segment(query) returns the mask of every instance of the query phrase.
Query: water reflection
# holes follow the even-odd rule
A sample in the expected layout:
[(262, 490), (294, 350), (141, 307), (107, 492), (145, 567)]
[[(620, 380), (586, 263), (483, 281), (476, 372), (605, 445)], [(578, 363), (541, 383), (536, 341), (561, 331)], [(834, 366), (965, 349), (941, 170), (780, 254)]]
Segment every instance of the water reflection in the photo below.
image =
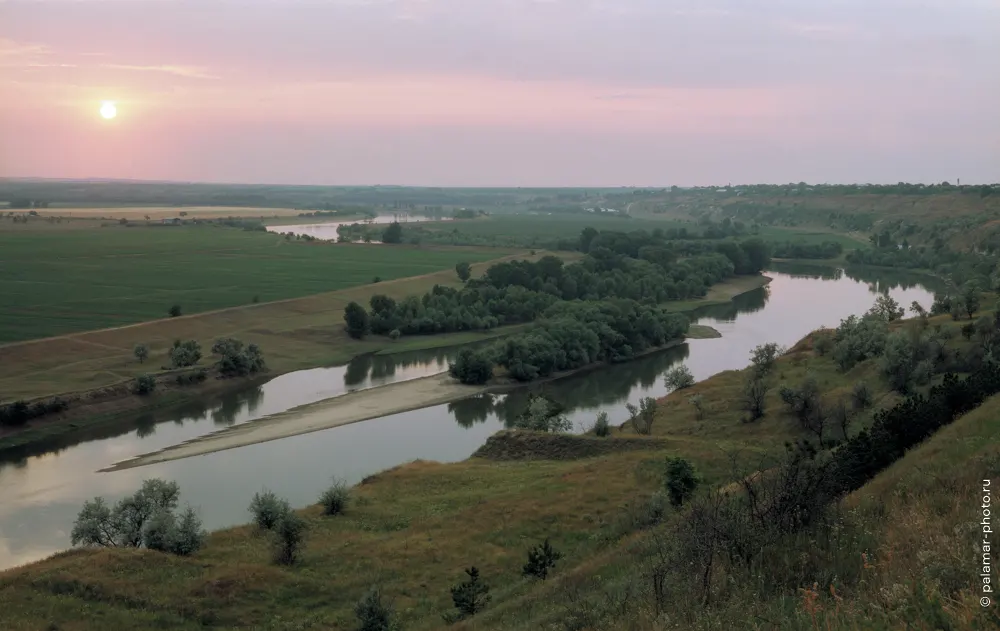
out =
[(745, 367), (752, 347), (769, 341), (788, 346), (819, 326), (835, 326), (841, 318), (868, 310), (876, 292), (888, 290), (900, 304), (930, 304), (932, 279), (869, 270), (817, 271), (813, 274), (773, 272), (774, 281), (766, 288), (745, 294), (731, 304), (708, 307), (697, 312), (698, 321), (720, 330), (722, 339), (697, 340), (629, 362), (501, 395), (487, 395), (318, 432), (182, 460), (108, 474), (92, 473), (113, 462), (194, 438), (225, 426), (236, 425), (357, 389), (446, 371), (450, 349), (394, 356), (369, 355), (343, 367), (309, 370), (283, 375), (234, 394), (130, 418), (122, 424), (85, 428), (73, 437), (58, 437), (46, 445), (0, 456), (0, 568), (33, 560), (68, 547), (68, 530), (82, 501), (100, 494), (114, 502), (150, 476), (177, 480), (184, 500), (200, 510), (208, 529), (245, 522), (249, 496), (266, 485), (299, 507), (314, 501), (332, 474), (355, 483), (365, 476), (414, 459), (452, 461), (467, 458), (493, 433), (511, 422), (523, 407), (530, 392), (540, 391), (562, 404), (575, 428), (590, 426), (600, 410), (608, 412), (612, 424), (626, 421), (625, 405), (646, 396), (658, 397), (667, 393), (661, 375), (673, 365), (684, 361), (699, 381), (721, 371)]

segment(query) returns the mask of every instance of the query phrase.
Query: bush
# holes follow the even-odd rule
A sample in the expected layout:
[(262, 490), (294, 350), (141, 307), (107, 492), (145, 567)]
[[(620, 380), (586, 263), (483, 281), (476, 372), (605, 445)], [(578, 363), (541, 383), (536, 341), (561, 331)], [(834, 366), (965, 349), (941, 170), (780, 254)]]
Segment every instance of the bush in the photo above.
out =
[(455, 361), (449, 365), (449, 374), (464, 384), (471, 385), (479, 385), (487, 383), (493, 376), (493, 362), (489, 352), (482, 350), (474, 350), (465, 348), (460, 351)]
[(355, 606), (354, 611), (359, 623), (358, 631), (396, 631), (400, 628), (393, 609), (391, 605), (383, 604), (381, 590), (377, 587), (371, 589)]
[(667, 491), (671, 505), (679, 508), (686, 501), (692, 497), (699, 481), (693, 466), (690, 462), (682, 458), (669, 458), (666, 464), (665, 487)]
[(825, 356), (831, 352), (834, 346), (834, 342), (831, 336), (825, 333), (819, 333), (817, 336), (813, 346), (815, 353), (820, 356)]
[(551, 546), (548, 537), (543, 543), (534, 547), (528, 551), (528, 560), (522, 569), (522, 576), (527, 577), (534, 577), (544, 580), (548, 577), (549, 570), (555, 567), (556, 562), (563, 556)]
[(468, 281), (471, 275), (471, 265), (467, 262), (459, 262), (455, 267), (457, 275), (462, 282)]
[(220, 338), (214, 343), (212, 349), (213, 354), (221, 355), (217, 364), (220, 374), (227, 377), (246, 376), (263, 371), (266, 367), (261, 350), (257, 345), (252, 343), (245, 346), (242, 341), (232, 338)]
[(516, 429), (546, 432), (564, 432), (572, 429), (572, 423), (566, 417), (561, 415), (562, 407), (545, 397), (537, 395), (531, 395), (525, 409), (515, 418), (512, 426)]
[(672, 369), (666, 374), (664, 382), (666, 387), (673, 390), (680, 390), (688, 388), (694, 385), (695, 381), (694, 377), (686, 365), (683, 364)]
[(747, 380), (744, 386), (742, 404), (742, 408), (747, 413), (747, 417), (743, 418), (744, 422), (752, 422), (764, 417), (766, 410), (766, 396), (771, 387), (759, 376), (754, 375)]
[(782, 350), (777, 343), (767, 343), (755, 347), (751, 352), (751, 362), (758, 377), (763, 378), (769, 374)]
[(143, 374), (138, 376), (133, 380), (132, 389), (133, 393), (140, 395), (149, 395), (155, 391), (157, 384), (155, 377), (148, 374)]
[(274, 555), (274, 562), (283, 565), (292, 565), (298, 561), (305, 538), (307, 529), (307, 524), (296, 512), (289, 511), (280, 519), (273, 529)]
[(642, 435), (647, 435), (651, 434), (652, 426), (655, 419), (656, 403), (654, 399), (650, 397), (646, 397), (640, 400), (640, 404), (638, 408), (630, 404), (625, 404), (630, 416), (630, 421), (636, 433)]
[(260, 530), (267, 531), (274, 529), (284, 516), (291, 512), (291, 508), (287, 500), (279, 498), (271, 491), (266, 489), (254, 495), (248, 509), (253, 515), (253, 521)]
[(168, 313), (169, 317), (178, 317), (182, 314), (182, 310), (180, 304), (175, 304), (169, 308)]
[(84, 503), (71, 531), (71, 542), (73, 546), (104, 547), (141, 547), (181, 555), (190, 555), (202, 547), (206, 534), (201, 527), (201, 522), (191, 508), (186, 509), (179, 520), (174, 514), (179, 498), (179, 486), (174, 482), (168, 482), (158, 479), (147, 479), (136, 493), (119, 501), (112, 510), (101, 497)]
[(366, 310), (359, 303), (351, 301), (347, 306), (344, 313), (344, 319), (346, 323), (346, 329), (349, 336), (356, 339), (360, 339), (364, 337), (370, 329), (370, 325), (369, 316)]
[(599, 413), (592, 429), (593, 433), (598, 437), (606, 437), (610, 435), (611, 431), (608, 413), (603, 411)]
[(397, 340), (401, 337), (401, 333), (399, 329), (394, 329), (390, 331), (389, 336), (391, 340)]
[(873, 402), (873, 394), (869, 386), (864, 381), (859, 381), (854, 384), (851, 394), (851, 398), (854, 409), (859, 410), (865, 409), (871, 406)]
[(201, 359), (202, 355), (200, 344), (195, 340), (187, 340), (182, 342), (181, 340), (175, 340), (169, 354), (172, 366), (176, 368), (188, 367), (194, 365)]
[(699, 394), (688, 397), (688, 401), (695, 409), (695, 416), (696, 420), (703, 420), (705, 411), (704, 406), (704, 400), (702, 395)]
[(330, 516), (342, 514), (346, 509), (350, 500), (350, 492), (345, 482), (335, 479), (333, 484), (323, 492), (320, 498), (320, 504), (323, 506), (324, 514)]
[(451, 588), (451, 593), (454, 606), (458, 610), (457, 614), (451, 614), (444, 616), (447, 623), (468, 618), (483, 610), (490, 603), (491, 598), (488, 593), (490, 589), (488, 585), (481, 581), (478, 569), (474, 566), (465, 570), (468, 577), (467, 580)]
[(177, 385), (190, 385), (204, 382), (207, 378), (208, 372), (203, 368), (194, 372), (178, 375), (177, 374), (176, 381)]
[(0, 407), (0, 427), (18, 427), (30, 420), (44, 415), (61, 412), (69, 407), (69, 402), (59, 397), (56, 397), (46, 402), (40, 401), (30, 405), (22, 400)]

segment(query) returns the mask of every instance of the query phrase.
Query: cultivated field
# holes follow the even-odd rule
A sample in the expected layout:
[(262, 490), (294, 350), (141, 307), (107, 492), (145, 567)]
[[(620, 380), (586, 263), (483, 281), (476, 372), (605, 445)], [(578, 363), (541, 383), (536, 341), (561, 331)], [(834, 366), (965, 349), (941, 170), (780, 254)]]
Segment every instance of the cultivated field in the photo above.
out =
[(296, 217), (303, 211), (291, 208), (246, 207), (232, 206), (167, 206), (159, 205), (141, 206), (137, 205), (117, 206), (88, 206), (58, 205), (36, 211), (43, 217), (59, 217), (82, 218), (143, 220), (147, 217), (153, 220), (178, 217), (193, 218), (225, 218), (230, 217), (253, 218)]
[(388, 247), (342, 244), (338, 245), (288, 241), (279, 235), (213, 226), (106, 228), (63, 230), (50, 227), (37, 230), (0, 230), (0, 296), (0, 343), (18, 341), (117, 326), (166, 317), (171, 306), (178, 303), (185, 315), (258, 302), (281, 300), (369, 284), (377, 277), (388, 280), (452, 269), (458, 261), (478, 262), (503, 256), (506, 252), (486, 249), (397, 246)]

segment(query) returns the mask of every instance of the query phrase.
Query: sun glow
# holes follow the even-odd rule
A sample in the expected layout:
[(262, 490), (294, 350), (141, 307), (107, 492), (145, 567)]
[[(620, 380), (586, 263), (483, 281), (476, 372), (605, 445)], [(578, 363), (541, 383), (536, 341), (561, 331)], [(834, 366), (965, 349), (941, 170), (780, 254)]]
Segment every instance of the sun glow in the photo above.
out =
[(105, 119), (112, 119), (116, 117), (117, 113), (117, 107), (113, 101), (103, 101), (100, 110), (100, 115)]

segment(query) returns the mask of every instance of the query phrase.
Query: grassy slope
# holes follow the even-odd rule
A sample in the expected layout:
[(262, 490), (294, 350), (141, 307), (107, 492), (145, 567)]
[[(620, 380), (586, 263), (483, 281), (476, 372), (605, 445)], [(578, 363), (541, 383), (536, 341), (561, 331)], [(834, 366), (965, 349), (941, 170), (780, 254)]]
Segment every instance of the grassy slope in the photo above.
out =
[(452, 269), (458, 261), (482, 262), (506, 253), (479, 248), (454, 249), (400, 246), (389, 248), (292, 242), (274, 234), (204, 226), (115, 228), (75, 230), (0, 231), (0, 266), (9, 271), (0, 281), (0, 292), (5, 297), (0, 313), (0, 343), (117, 326), (164, 317), (172, 304), (181, 304), (184, 313), (196, 313), (251, 303), (255, 299), (267, 302), (327, 292), (370, 283), (376, 277), (387, 280)]
[[(457, 629), (537, 629), (564, 622), (581, 607), (607, 607), (612, 598), (604, 585), (633, 572), (643, 557), (634, 525), (638, 508), (660, 483), (663, 456), (680, 454), (694, 462), (709, 486), (730, 481), (728, 450), (779, 451), (784, 441), (803, 436), (795, 421), (773, 400), (766, 420), (750, 425), (739, 423), (737, 396), (742, 375), (732, 370), (661, 400), (649, 451), (630, 451), (577, 460), (494, 461), (477, 459), (446, 465), (418, 461), (371, 477), (355, 489), (356, 501), (345, 516), (324, 519), (316, 506), (302, 511), (312, 526), (302, 565), (287, 570), (270, 565), (266, 541), (246, 526), (213, 533), (207, 547), (193, 558), (168, 557), (146, 551), (71, 551), (30, 566), (0, 574), (0, 607), (9, 614), (9, 629), (29, 629), (53, 622), (66, 629), (133, 629), (125, 613), (135, 611), (165, 628), (195, 628), (200, 622), (280, 628), (294, 620), (298, 628), (351, 628), (353, 604), (371, 584), (381, 584), (400, 610), (407, 629), (440, 629), (439, 613), (451, 606), (447, 588), (460, 579), (462, 568), (476, 563), (492, 588), (493, 604), (480, 618)], [(775, 375), (793, 385), (809, 369), (830, 393), (864, 378), (875, 388), (882, 406), (893, 402), (871, 361), (842, 376), (829, 359), (815, 356), (808, 338), (779, 360)], [(948, 449), (933, 470), (948, 471), (948, 461), (992, 442), (978, 427), (998, 428), (988, 407), (946, 431), (967, 431), (961, 447), (939, 437), (920, 449)], [(536, 585), (519, 577), (526, 547), (548, 535), (565, 555), (553, 579)], [(685, 397), (700, 392), (709, 403), (704, 421), (696, 420)], [(795, 617), (802, 613), (793, 603), (761, 603), (758, 610)], [(889, 493), (893, 486), (878, 479), (856, 496)], [(914, 459), (909, 458), (882, 476), (899, 476)], [(587, 442), (602, 439), (579, 437), (584, 454)], [(620, 628), (656, 628), (649, 623)]]

